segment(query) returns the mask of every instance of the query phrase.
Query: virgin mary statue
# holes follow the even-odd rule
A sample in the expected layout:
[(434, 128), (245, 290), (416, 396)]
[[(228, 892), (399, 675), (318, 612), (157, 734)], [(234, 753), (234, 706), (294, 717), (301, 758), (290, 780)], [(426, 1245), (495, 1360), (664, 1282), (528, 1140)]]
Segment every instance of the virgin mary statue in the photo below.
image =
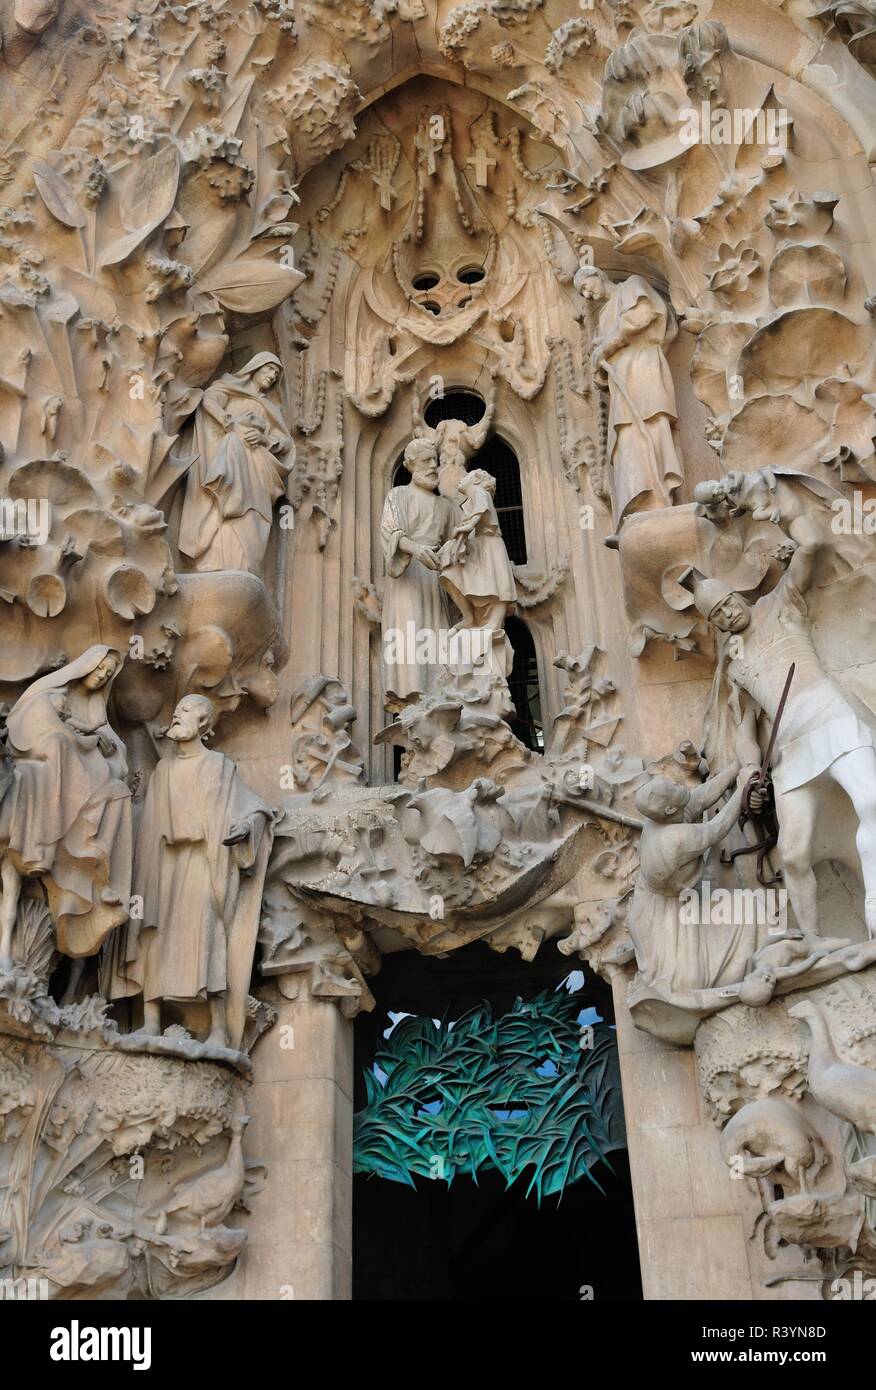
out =
[(265, 397), (282, 374), (282, 365), (274, 353), (262, 352), (253, 357), (238, 373), (224, 375), (206, 390), (195, 420), (196, 457), (187, 479), (178, 543), (180, 551), (190, 558), (197, 571), (243, 570), (261, 576), (276, 501), (283, 493), (294, 458), (294, 444), (278, 407)]
[(124, 744), (108, 722), (106, 698), (124, 662), (120, 653), (104, 645), (94, 645), (74, 661), (34, 682), (15, 703), (7, 719), (7, 748), (12, 758), (13, 779), (0, 808), (0, 870), (3, 892), (0, 902), (0, 961), (10, 959), (14, 924), (22, 877), (38, 876), (45, 887), (61, 953), (74, 958), (95, 954), (108, 933), (128, 919), (131, 881), (132, 837), (130, 792), (126, 782), (127, 762)]

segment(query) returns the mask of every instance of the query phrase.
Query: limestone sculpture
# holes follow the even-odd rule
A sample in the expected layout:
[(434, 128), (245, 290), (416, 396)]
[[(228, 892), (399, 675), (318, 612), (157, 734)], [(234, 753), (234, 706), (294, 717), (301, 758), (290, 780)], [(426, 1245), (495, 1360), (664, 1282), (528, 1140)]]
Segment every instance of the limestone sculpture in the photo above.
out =
[(823, 667), (813, 642), (806, 600), (822, 538), (812, 525), (798, 544), (786, 572), (774, 590), (752, 606), (722, 583), (693, 574), (689, 578), (697, 608), (715, 628), (742, 639), (730, 649), (728, 676), (731, 688), (739, 693), (739, 721), (747, 737), (750, 761), (758, 761), (757, 718), (774, 721), (789, 667), (795, 665), (794, 681), (774, 749), (774, 776), (781, 856), (789, 893), (799, 928), (811, 945), (820, 933), (811, 847), (823, 799), (823, 776), (837, 783), (847, 794), (857, 817), (856, 840), (865, 890), (865, 919), (871, 939), (876, 933), (876, 744), (872, 730)]
[(412, 696), (429, 691), (435, 683), (437, 662), (435, 655), (417, 657), (417, 642), (436, 644), (443, 635), (446, 641), (451, 627), (448, 605), (439, 581), (441, 547), (451, 539), (455, 518), (452, 502), (436, 494), (438, 475), (435, 443), (427, 439), (415, 439), (406, 447), (404, 458), (411, 471), (411, 484), (391, 489), (384, 504), (381, 532), (386, 570), (382, 611), (384, 692), (389, 708), (402, 707)]
[(593, 348), (597, 379), (608, 388), (610, 401), (608, 457), (612, 466), (615, 529), (619, 527), (629, 512), (671, 505), (673, 494), (683, 481), (683, 470), (677, 453), (672, 428), (677, 415), (675, 392), (664, 350), (676, 333), (673, 315), (657, 292), (641, 276), (632, 276), (607, 291), (607, 300), (599, 316), (598, 337)]
[[(648, 781), (635, 793), (636, 809), (646, 818), (640, 844), (640, 867), (627, 920), (644, 982), (674, 996), (736, 982), (745, 974), (755, 948), (756, 929), (733, 921), (723, 928), (684, 918), (682, 893), (700, 885), (705, 851), (723, 840), (739, 816), (743, 788), (751, 770), (733, 766), (693, 791), (661, 775)], [(703, 821), (703, 813), (721, 799), (734, 780), (740, 782), (734, 793), (711, 820)]]
[(486, 628), (498, 633), (504, 631), (505, 618), (512, 612), (516, 596), (514, 576), (501, 535), (494, 505), (495, 480), (481, 468), (465, 474), (457, 488), (462, 498), (461, 513), (462, 519), (455, 527), (450, 542), (462, 541), (460, 561), (442, 569), (441, 582), (460, 611), (462, 619), (450, 633), (465, 627)]
[(439, 482), (443, 495), (453, 498), (465, 474), (466, 466), (484, 445), (489, 434), (495, 412), (495, 390), (491, 395), (486, 405), (482, 419), (475, 425), (469, 425), (452, 417), (441, 420), (433, 427), (425, 423), (418, 394), (415, 389), (412, 399), (412, 420), (414, 437), (433, 441), (436, 449)]
[(159, 1036), (163, 1001), (207, 1001), (210, 1018), (208, 1042), (222, 1047), (241, 1048), (263, 883), (273, 830), (273, 811), (245, 785), (228, 756), (203, 746), (214, 719), (214, 707), (205, 696), (187, 696), (178, 704), (166, 737), (177, 746), (175, 756), (162, 759), (151, 776), (138, 830), (135, 852), (134, 890), (143, 905), (141, 925), (129, 933), (120, 992), (143, 994), (144, 1034)]
[[(409, 952), (434, 962), (475, 943), (563, 973), (581, 959), (613, 989), (646, 1299), (812, 1299), (876, 1277), (876, 986), (874, 778), (876, 329), (872, 245), (876, 57), (872, 0), (604, 0), (219, 0), (206, 4), (9, 0), (0, 25), (0, 585), (0, 1280), (45, 1279), (51, 1298), (337, 1298), (348, 1294), (352, 1018), (378, 1001), (383, 954)], [(783, 927), (681, 917), (683, 894), (708, 907), (707, 886), (722, 894), (770, 893)], [(442, 649), (458, 621), (508, 636), (503, 670), (480, 674)], [(499, 464), (524, 562), (507, 567), (485, 479)], [(742, 788), (756, 766), (779, 836), (765, 849)], [(515, 737), (513, 672), (532, 747)], [(796, 671), (772, 751), (778, 699), (792, 660)], [(386, 493), (403, 452), (414, 481)]]
[(283, 367), (274, 353), (257, 353), (238, 372), (225, 375), (208, 388), (196, 416), (195, 437), (196, 459), (188, 475), (179, 533), (179, 548), (199, 571), (245, 570), (261, 576), (273, 518), (274, 503), (283, 495), (294, 458), (294, 446), (280, 412), (265, 396), (278, 382)]
[(2, 898), (0, 905), (0, 961), (10, 967), (22, 878), (37, 877), (44, 887), (54, 924), (58, 951), (73, 957), (93, 956), (109, 932), (127, 921), (131, 878), (131, 815), (125, 746), (109, 723), (107, 704), (110, 689), (122, 666), (122, 655), (104, 646), (96, 646), (32, 684), (9, 711), (7, 744), (13, 760), (12, 779), (0, 811)]

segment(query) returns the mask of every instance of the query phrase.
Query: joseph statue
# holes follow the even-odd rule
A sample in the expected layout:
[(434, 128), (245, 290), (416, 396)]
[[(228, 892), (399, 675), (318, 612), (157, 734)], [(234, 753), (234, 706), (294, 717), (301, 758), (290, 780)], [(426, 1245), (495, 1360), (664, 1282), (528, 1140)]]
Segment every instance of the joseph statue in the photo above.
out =
[(426, 638), (437, 644), (452, 626), (448, 602), (439, 581), (443, 547), (452, 535), (457, 514), (453, 502), (437, 493), (438, 473), (435, 441), (416, 437), (405, 449), (404, 460), (411, 473), (411, 483), (390, 489), (385, 504), (380, 528), (386, 568), (382, 618), (384, 691), (386, 707), (396, 711), (420, 694), (428, 693), (434, 684), (435, 670), (426, 660), (417, 660), (415, 650), (405, 650), (399, 660), (399, 634), (411, 635), (416, 644)]

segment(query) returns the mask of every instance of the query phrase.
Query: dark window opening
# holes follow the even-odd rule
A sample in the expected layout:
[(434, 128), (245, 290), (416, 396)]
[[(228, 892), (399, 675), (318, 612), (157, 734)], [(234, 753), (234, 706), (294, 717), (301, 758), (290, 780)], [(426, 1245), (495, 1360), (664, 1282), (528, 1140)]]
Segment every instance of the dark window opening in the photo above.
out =
[(526, 625), (519, 618), (509, 617), (505, 624), (506, 635), (513, 652), (513, 665), (508, 677), (509, 692), (515, 708), (515, 714), (507, 720), (516, 737), (532, 751), (544, 754), (544, 732), (536, 652), (532, 636)]
[(480, 467), (496, 479), (495, 505), (500, 528), (510, 559), (514, 564), (525, 565), (527, 560), (527, 548), (520, 469), (517, 458), (512, 449), (494, 434), (487, 441), (484, 447), (467, 465), (468, 472)]
[(428, 402), (424, 411), (424, 418), (427, 425), (433, 428), (445, 419), (457, 419), (468, 425), (477, 424), (484, 416), (486, 409), (484, 400), (477, 394), (470, 391), (458, 390), (449, 392)]
[(425, 273), (414, 279), (412, 283), (415, 290), (419, 292), (427, 291), (436, 287), (439, 282), (439, 276), (433, 273)]
[(439, 316), (441, 312), (441, 307), (436, 301), (425, 301), (420, 305), (424, 310), (435, 316)]
[(475, 284), (481, 282), (485, 277), (485, 273), (482, 267), (474, 266), (464, 268), (457, 273), (457, 280), (463, 284)]
[[(602, 1192), (585, 1176), (567, 1185), (561, 1195), (527, 1196), (528, 1171), (508, 1186), (500, 1173), (479, 1165), (475, 1179), (460, 1170), (448, 1183), (426, 1140), (420, 1140), (430, 1177), (419, 1163), (409, 1185), (368, 1171), (357, 1148), (357, 1171), (353, 1179), (353, 1299), (385, 1301), (638, 1301), (643, 1297), (627, 1151), (614, 1147), (594, 1169)], [(528, 1002), (566, 980), (580, 1006), (579, 1024), (612, 1025), (614, 1018), (610, 988), (590, 973), (572, 972), (549, 943), (527, 964), (513, 951), (498, 956), (483, 943), (458, 949), (442, 961), (407, 951), (386, 955), (381, 973), (372, 980), (376, 1009), (355, 1019), (355, 1108), (358, 1114), (368, 1103), (365, 1075), (386, 1045), (386, 1033), (400, 1015), (409, 1014), (419, 1019), (462, 1020), (469, 1010), (488, 1004), (494, 1020), (512, 1011), (517, 997)], [(494, 1120), (511, 1122), (525, 1112), (510, 1095), (507, 1105), (491, 1110)], [(416, 1052), (410, 1058), (415, 1088), (422, 1078), (421, 1059)], [(465, 1109), (466, 1099), (454, 1091), (453, 1099)], [(521, 1045), (533, 1049), (528, 1029)]]

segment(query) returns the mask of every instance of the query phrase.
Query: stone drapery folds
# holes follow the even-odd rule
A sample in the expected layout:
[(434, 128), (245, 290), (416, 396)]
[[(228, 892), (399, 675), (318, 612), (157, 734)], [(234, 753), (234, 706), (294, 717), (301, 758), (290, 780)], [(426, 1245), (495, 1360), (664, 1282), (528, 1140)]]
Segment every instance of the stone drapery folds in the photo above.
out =
[[(562, 950), (627, 983), (632, 1021), (661, 1039), (693, 1048), (723, 1156), (742, 1160), (767, 1258), (824, 1279), (873, 1267), (876, 890), (873, 613), (876, 360), (872, 272), (873, 28), (861, 4), (711, 6), (706, 0), (528, 0), (524, 2), (216, 0), (197, 6), (21, 2), (2, 15), (0, 184), (0, 1114), (0, 1273), (39, 1269), (62, 1296), (159, 1297), (198, 1292), (228, 1275), (246, 1240), (229, 1218), (257, 1184), (244, 1144), (250, 1051), (279, 1000), (335, 1000), (346, 1018), (368, 1006), (383, 947), (439, 956), (482, 938), (498, 951)], [(439, 636), (487, 632), (491, 669), (443, 659)], [(436, 642), (387, 666), (385, 636), (411, 624)], [(737, 921), (738, 896), (782, 891), (781, 917)], [(795, 681), (772, 749), (778, 697), (792, 661)], [(41, 1205), (24, 1170), (48, 1164)], [(145, 1173), (130, 1180), (121, 1168), (142, 1147)]]

